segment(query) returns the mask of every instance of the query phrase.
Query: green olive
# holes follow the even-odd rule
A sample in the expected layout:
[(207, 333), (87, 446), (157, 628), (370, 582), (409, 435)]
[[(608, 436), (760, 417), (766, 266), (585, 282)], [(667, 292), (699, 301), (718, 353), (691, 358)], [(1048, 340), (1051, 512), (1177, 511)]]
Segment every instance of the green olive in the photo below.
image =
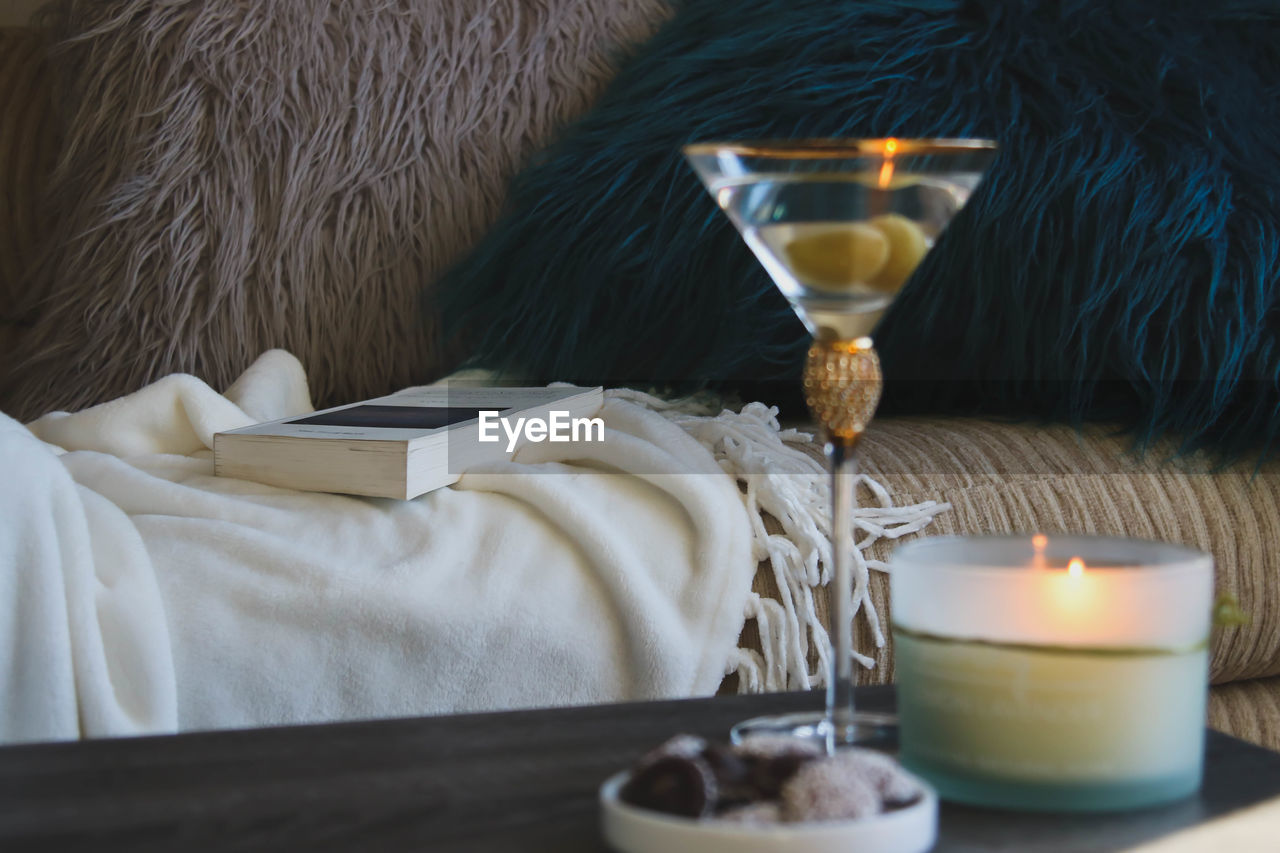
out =
[(928, 250), (927, 240), (923, 232), (915, 222), (899, 214), (887, 214), (871, 218), (870, 225), (883, 235), (889, 248), (887, 260), (874, 276), (868, 278), (867, 283), (875, 288), (889, 292), (895, 292), (900, 289), (915, 270)]
[(891, 258), (889, 238), (884, 232), (865, 223), (823, 224), (822, 230), (792, 240), (785, 245), (786, 260), (791, 271), (805, 285), (818, 289), (836, 291), (847, 290), (859, 284), (864, 284), (877, 275)]

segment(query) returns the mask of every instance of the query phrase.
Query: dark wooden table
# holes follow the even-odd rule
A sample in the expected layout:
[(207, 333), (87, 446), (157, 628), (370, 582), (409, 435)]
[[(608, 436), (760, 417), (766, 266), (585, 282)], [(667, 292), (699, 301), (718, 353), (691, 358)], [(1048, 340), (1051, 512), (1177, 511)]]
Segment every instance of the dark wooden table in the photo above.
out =
[[(184, 851), (227, 850), (604, 851), (598, 828), (596, 790), (605, 778), (672, 733), (686, 731), (722, 738), (731, 722), (760, 713), (814, 708), (821, 699), (812, 693), (530, 711), (0, 748), (0, 850)], [(1199, 796), (1172, 806), (1113, 816), (1036, 816), (944, 806), (938, 851), (1114, 850), (1280, 795), (1280, 755), (1211, 731), (1205, 785)], [(865, 708), (885, 710), (893, 705), (891, 688), (869, 688), (858, 692)]]

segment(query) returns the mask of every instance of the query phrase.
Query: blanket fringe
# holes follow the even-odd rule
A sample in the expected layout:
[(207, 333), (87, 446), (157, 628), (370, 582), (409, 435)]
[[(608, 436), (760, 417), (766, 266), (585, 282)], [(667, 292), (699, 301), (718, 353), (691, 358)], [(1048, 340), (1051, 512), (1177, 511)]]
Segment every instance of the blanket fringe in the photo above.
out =
[[(798, 448), (815, 443), (813, 434), (779, 427), (777, 408), (753, 401), (737, 412), (720, 408), (718, 399), (703, 396), (670, 402), (638, 391), (618, 389), (610, 393), (663, 413), (711, 451), (721, 468), (738, 482), (753, 531), (753, 552), (757, 562), (769, 562), (780, 595), (777, 600), (751, 593), (744, 617), (757, 622), (762, 651), (739, 647), (725, 670), (739, 675), (739, 693), (808, 689), (826, 685), (832, 648), (830, 637), (816, 615), (815, 593), (830, 581), (831, 529), (827, 471), (818, 460)], [(885, 644), (883, 624), (869, 593), (869, 571), (888, 571), (884, 562), (868, 559), (864, 552), (882, 538), (895, 539), (924, 529), (939, 512), (951, 509), (948, 503), (933, 501), (896, 507), (886, 488), (868, 476), (859, 474), (857, 486), (869, 493), (874, 504), (854, 510), (856, 546), (854, 557), (854, 617), (867, 619), (878, 648)], [(854, 649), (854, 657), (863, 667), (872, 668), (875, 659)], [(777, 519), (783, 532), (768, 533), (764, 515)], [(810, 650), (816, 656), (816, 667), (809, 669)]]

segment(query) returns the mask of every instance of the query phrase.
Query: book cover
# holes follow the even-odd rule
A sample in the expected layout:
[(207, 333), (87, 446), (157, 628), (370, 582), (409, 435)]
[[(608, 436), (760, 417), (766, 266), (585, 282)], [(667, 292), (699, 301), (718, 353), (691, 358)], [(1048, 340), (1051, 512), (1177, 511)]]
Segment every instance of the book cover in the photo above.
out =
[(411, 388), (391, 395), (219, 433), (214, 436), (215, 474), (301, 490), (408, 499), (453, 483), (470, 465), (510, 458), (526, 441), (603, 440), (603, 423), (593, 416), (603, 403), (603, 389), (571, 387), (432, 387)]

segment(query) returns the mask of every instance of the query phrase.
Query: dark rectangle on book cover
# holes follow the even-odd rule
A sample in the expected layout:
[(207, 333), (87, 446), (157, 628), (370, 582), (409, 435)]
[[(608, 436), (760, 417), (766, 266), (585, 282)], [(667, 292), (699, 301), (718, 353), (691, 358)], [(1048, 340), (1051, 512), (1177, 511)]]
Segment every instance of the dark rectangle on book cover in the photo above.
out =
[(481, 411), (498, 411), (494, 408), (484, 409), (473, 408), (360, 405), (345, 409), (288, 421), (291, 424), (367, 428), (436, 429), (478, 418)]

